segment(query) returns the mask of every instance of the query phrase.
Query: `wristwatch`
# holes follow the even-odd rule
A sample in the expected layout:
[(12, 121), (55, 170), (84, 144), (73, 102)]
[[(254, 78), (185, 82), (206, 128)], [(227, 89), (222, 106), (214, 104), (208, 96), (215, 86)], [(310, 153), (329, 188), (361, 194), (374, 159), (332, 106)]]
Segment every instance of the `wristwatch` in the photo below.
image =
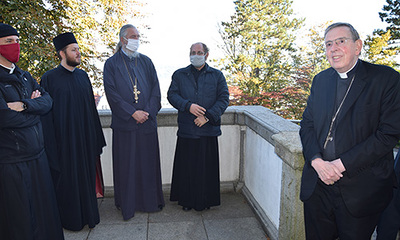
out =
[(24, 103), (22, 103), (22, 107), (24, 111), (25, 110), (27, 109), (27, 105)]

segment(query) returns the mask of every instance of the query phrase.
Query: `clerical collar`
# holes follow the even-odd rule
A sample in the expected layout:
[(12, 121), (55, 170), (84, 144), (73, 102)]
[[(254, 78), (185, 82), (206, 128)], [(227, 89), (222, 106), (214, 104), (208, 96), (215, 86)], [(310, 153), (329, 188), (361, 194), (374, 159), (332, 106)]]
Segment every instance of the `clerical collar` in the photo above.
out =
[(340, 78), (345, 79), (347, 79), (351, 75), (350, 72), (352, 72), (355, 68), (355, 67), (359, 61), (358, 59), (353, 66), (349, 70), (344, 73), (342, 73), (336, 72), (339, 74)]
[(7, 67), (2, 64), (0, 64), (0, 66), (1, 66), (7, 69), (8, 71), (9, 69), (9, 74), (12, 74), (14, 72), (15, 68), (16, 68), (14, 62), (11, 67)]

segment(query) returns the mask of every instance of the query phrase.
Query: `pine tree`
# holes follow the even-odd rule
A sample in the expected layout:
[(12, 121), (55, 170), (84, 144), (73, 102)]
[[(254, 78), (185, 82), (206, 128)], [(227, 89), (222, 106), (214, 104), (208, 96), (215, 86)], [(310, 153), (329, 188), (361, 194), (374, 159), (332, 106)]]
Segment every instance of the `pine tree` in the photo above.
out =
[(295, 38), (294, 31), (298, 29), (304, 20), (291, 17), (293, 11), (291, 7), (292, 2), (288, 0), (238, 0), (234, 2), (236, 6), (236, 11), (229, 22), (222, 22), (220, 29), (220, 33), (224, 43), (222, 47), (225, 51), (226, 57), (221, 59), (219, 63), (222, 69), (226, 71), (228, 80), (232, 86), (237, 87), (242, 97), (247, 98), (247, 102), (239, 101), (242, 104), (260, 104), (268, 107), (272, 110), (279, 109), (281, 100), (274, 95), (290, 83), (293, 71), (292, 64), (292, 56), (295, 52), (294, 43)]

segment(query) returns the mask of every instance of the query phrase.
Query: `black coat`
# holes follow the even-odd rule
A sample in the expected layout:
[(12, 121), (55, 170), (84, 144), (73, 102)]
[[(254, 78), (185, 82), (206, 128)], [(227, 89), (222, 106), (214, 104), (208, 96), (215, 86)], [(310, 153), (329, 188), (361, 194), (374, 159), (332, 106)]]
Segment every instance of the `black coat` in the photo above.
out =
[[(52, 105), (52, 100), (49, 94), (40, 87), (30, 74), (16, 67), (15, 74), (9, 74), (10, 71), (0, 66), (0, 163), (8, 163), (25, 161), (37, 158), (44, 151), (42, 128), (40, 121), (40, 115), (44, 114), (50, 110)], [(13, 111), (7, 107), (7, 102), (14, 102), (21, 101), (26, 104), (27, 109), (21, 112)], [(31, 100), (31, 95), (34, 90), (39, 90), (42, 96)]]
[[(396, 184), (393, 169), (393, 148), (396, 144), (400, 136), (400, 74), (391, 68), (360, 61), (359, 65), (356, 70), (354, 82), (336, 121), (337, 125), (335, 138), (336, 154), (335, 159), (340, 157), (346, 170), (343, 177), (338, 182), (345, 205), (352, 215), (360, 217), (378, 213), (384, 209), (392, 197), (392, 187)], [(331, 120), (334, 113), (335, 91), (338, 74), (332, 67), (319, 74), (314, 78), (310, 94), (301, 124), (300, 134), (304, 152), (305, 162), (302, 179), (300, 199), (306, 201), (312, 194), (318, 179), (316, 171), (311, 167), (311, 159), (318, 154), (322, 155), (324, 142), (328, 133)]]
[[(178, 136), (188, 138), (198, 138), (201, 136), (217, 136), (221, 135), (220, 122), (221, 117), (229, 104), (229, 93), (227, 84), (224, 76), (222, 72), (216, 69), (211, 67), (206, 64), (203, 71), (199, 75), (197, 83), (191, 69), (191, 65), (184, 68), (179, 69), (175, 71), (172, 77), (172, 81), (168, 91), (168, 100), (178, 111)], [(200, 128), (195, 125), (194, 121), (196, 118), (189, 110), (192, 103), (198, 104), (206, 109), (206, 117), (211, 121)]]

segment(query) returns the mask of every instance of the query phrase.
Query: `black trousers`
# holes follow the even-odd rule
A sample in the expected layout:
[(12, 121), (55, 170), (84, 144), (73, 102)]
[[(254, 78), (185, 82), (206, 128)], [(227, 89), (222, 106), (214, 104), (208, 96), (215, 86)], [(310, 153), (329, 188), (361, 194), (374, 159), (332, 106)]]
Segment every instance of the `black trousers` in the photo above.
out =
[(379, 218), (379, 214), (369, 216), (361, 218), (353, 217), (347, 209), (340, 193), (340, 186), (336, 184), (329, 186), (318, 180), (315, 190), (311, 197), (304, 202), (304, 210), (306, 234), (306, 240), (333, 240), (338, 238), (341, 240), (370, 240)]
[(379, 221), (377, 228), (377, 236), (376, 240), (396, 240), (399, 231), (400, 225), (400, 158), (400, 152), (398, 152), (395, 159), (395, 171), (398, 183), (398, 187), (393, 189), (393, 198), (387, 207), (382, 214)]
[(388, 206), (384, 211), (381, 216), (377, 227), (377, 236), (376, 240), (396, 240), (399, 231), (400, 225), (400, 192), (397, 188), (394, 191), (394, 197)]

